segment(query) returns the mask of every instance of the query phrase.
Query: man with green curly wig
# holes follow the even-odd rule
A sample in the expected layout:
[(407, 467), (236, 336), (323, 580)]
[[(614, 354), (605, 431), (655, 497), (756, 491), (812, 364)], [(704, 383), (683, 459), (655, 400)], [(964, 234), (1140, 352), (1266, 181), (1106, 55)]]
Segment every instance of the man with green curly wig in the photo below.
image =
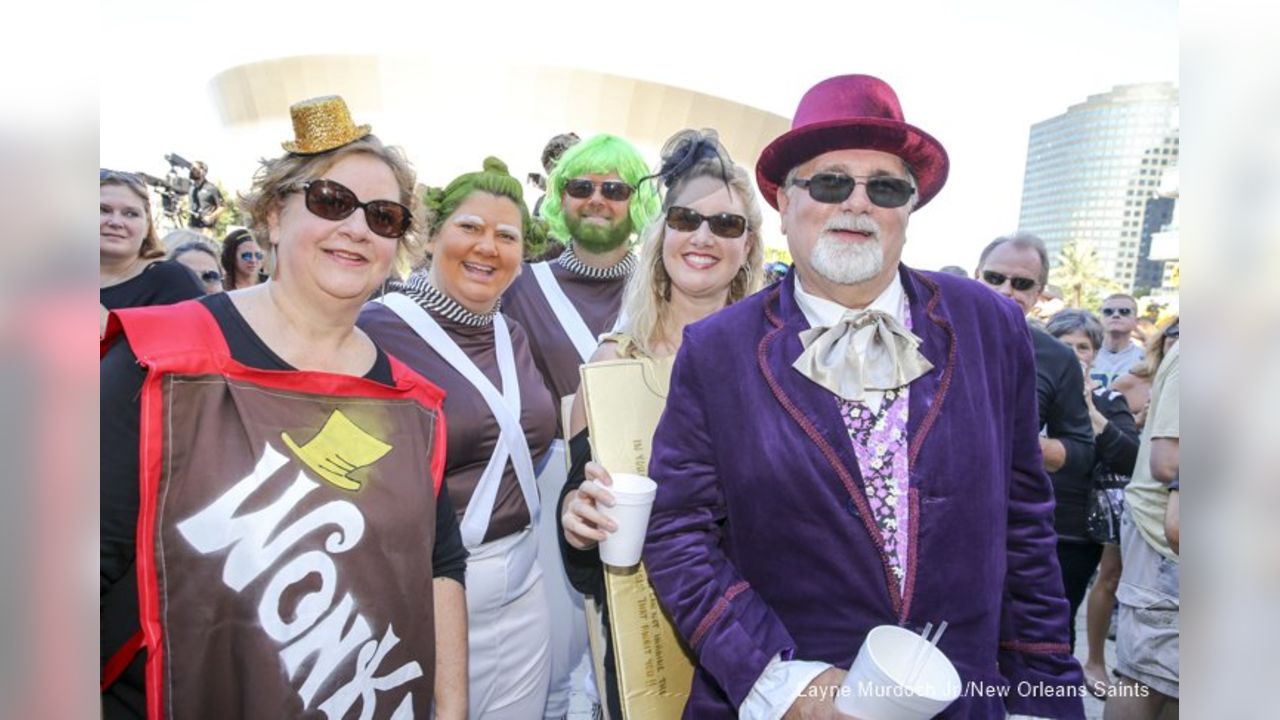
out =
[[(565, 242), (565, 251), (553, 261), (528, 264), (503, 297), (503, 311), (526, 328), (535, 360), (556, 400), (575, 395), (579, 384), (579, 367), (596, 351), (599, 336), (612, 329), (620, 309), (624, 287), (637, 261), (630, 248), (634, 237), (659, 210), (659, 200), (652, 184), (639, 182), (651, 173), (643, 158), (627, 140), (610, 134), (598, 134), (567, 149), (549, 176), (541, 213), (553, 236)], [(564, 630), (552, 638), (552, 682), (545, 717), (556, 718), (567, 713), (571, 673), (586, 654), (587, 642), (581, 595), (571, 589), (563, 570), (554, 514), (548, 513), (539, 529), (541, 557), (555, 627)], [(541, 497), (558, 498), (566, 478), (563, 441), (555, 443), (546, 470), (539, 475)], [(562, 582), (560, 589), (552, 579)]]

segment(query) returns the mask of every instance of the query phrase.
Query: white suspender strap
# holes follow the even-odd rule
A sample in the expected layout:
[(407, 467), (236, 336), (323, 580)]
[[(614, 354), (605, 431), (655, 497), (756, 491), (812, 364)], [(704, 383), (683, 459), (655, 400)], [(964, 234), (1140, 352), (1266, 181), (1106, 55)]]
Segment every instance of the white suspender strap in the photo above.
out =
[(404, 321), (451, 366), (464, 376), (481, 394), (500, 427), (499, 440), (468, 504), (460, 528), (464, 546), (473, 548), (481, 544), (489, 525), (500, 484), (508, 459), (512, 461), (524, 499), (529, 509), (532, 522), (537, 526), (540, 509), (532, 461), (524, 432), (520, 423), (521, 401), (510, 332), (504, 318), (500, 313), (495, 315), (493, 328), (502, 388), (501, 393), (448, 334), (418, 303), (402, 293), (390, 293), (379, 300)]
[(549, 263), (541, 262), (530, 265), (536, 280), (559, 322), (578, 352), (583, 363), (587, 362), (597, 348), (598, 342), (577, 310), (573, 305), (552, 273)]

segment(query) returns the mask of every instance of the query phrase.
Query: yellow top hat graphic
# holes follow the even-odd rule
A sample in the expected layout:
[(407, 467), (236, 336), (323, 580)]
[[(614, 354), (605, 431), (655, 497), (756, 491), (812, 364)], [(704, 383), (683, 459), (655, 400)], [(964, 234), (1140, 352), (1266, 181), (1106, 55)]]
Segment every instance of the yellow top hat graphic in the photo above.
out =
[(353, 423), (339, 410), (334, 410), (318, 433), (304, 445), (299, 446), (286, 431), (281, 433), (283, 441), (304, 464), (325, 480), (339, 488), (350, 491), (360, 490), (361, 483), (350, 478), (350, 473), (360, 468), (372, 465), (388, 453), (394, 447), (372, 436)]

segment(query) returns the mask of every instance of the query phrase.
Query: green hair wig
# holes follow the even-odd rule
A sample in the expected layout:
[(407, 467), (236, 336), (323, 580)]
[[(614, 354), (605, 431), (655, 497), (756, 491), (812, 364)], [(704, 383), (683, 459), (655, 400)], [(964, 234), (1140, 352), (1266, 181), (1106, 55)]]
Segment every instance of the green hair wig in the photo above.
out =
[(565, 220), (561, 198), (567, 181), (584, 175), (617, 173), (623, 180), (635, 188), (635, 193), (630, 200), (629, 215), (633, 232), (637, 235), (660, 212), (660, 201), (653, 184), (639, 182), (649, 174), (648, 168), (638, 151), (626, 139), (608, 134), (598, 134), (573, 146), (566, 151), (548, 178), (548, 187), (540, 213), (548, 224), (552, 235), (568, 243), (571, 239)]
[(484, 159), (482, 171), (460, 175), (443, 188), (428, 188), (423, 197), (423, 203), (428, 212), (428, 234), (433, 237), (443, 226), (445, 222), (472, 193), (480, 191), (512, 200), (518, 208), (521, 216), (524, 253), (526, 257), (539, 255), (545, 251), (548, 238), (547, 225), (542, 221), (532, 217), (523, 198), (523, 190), (520, 181), (510, 175), (507, 165), (498, 158), (491, 156)]

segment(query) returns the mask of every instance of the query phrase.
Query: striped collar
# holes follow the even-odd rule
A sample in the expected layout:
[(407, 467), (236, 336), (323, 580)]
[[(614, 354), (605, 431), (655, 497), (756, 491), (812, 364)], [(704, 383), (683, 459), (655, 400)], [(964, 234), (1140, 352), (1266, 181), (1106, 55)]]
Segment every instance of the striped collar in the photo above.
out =
[(575, 274), (594, 279), (616, 279), (630, 276), (638, 262), (634, 253), (628, 252), (624, 258), (614, 265), (608, 268), (597, 268), (586, 264), (576, 256), (572, 242), (567, 245), (556, 261), (563, 268)]
[(488, 327), (492, 325), (496, 314), (501, 311), (501, 300), (500, 296), (493, 310), (487, 313), (476, 313), (464, 307), (454, 299), (441, 291), (428, 281), (426, 270), (412, 273), (404, 282), (394, 282), (390, 284), (390, 291), (403, 293), (412, 299), (429, 312), (454, 322), (471, 327)]

